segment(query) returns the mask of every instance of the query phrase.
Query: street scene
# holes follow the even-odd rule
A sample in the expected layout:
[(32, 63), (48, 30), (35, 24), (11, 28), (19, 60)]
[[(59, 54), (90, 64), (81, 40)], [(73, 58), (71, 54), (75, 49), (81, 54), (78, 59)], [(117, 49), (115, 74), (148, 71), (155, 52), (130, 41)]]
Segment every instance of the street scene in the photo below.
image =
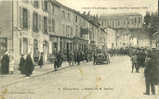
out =
[[(14, 81), (10, 78), (8, 77), (9, 82), (3, 84), (1, 87), (5, 86), (2, 91), (8, 90), (6, 91), (7, 93), (3, 95), (7, 98), (4, 99), (10, 99), (14, 98), (19, 99), (52, 99), (53, 97), (56, 99), (75, 99), (106, 99), (104, 98), (114, 99), (118, 98), (119, 99), (157, 99), (159, 95), (152, 95), (148, 96), (144, 95), (143, 94), (145, 90), (144, 79), (143, 70), (141, 70), (141, 73), (136, 73), (132, 74), (131, 71), (131, 65), (130, 58), (126, 56), (119, 57), (117, 56), (118, 57), (113, 57), (111, 60), (112, 64), (106, 65), (92, 65), (92, 62), (88, 63), (84, 62), (79, 66), (75, 66), (60, 70), (60, 71), (55, 72), (51, 72), (47, 74), (36, 77), (31, 77), (26, 79), (24, 78), (19, 79), (19, 78), (13, 79), (17, 81), (18, 82), (13, 83)], [(8, 85), (7, 87), (4, 85)]]
[(59, 0), (0, 0), (0, 11), (2, 14), (0, 17), (0, 99), (53, 99), (51, 98), (60, 99), (155, 99), (159, 98), (159, 0), (137, 0), (136, 2), (124, 0), (118, 0), (114, 1), (110, 0), (93, 0), (95, 1), (85, 0)]

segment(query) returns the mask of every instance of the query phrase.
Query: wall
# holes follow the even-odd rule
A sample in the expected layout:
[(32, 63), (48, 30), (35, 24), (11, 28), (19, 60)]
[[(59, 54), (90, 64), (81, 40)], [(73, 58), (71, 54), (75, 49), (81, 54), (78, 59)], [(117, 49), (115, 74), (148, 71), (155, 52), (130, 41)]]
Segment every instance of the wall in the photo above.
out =
[(8, 40), (8, 50), (12, 50), (12, 2), (10, 1), (1, 0), (0, 3), (0, 10), (1, 14), (2, 14), (4, 15), (0, 15), (0, 37), (6, 37)]

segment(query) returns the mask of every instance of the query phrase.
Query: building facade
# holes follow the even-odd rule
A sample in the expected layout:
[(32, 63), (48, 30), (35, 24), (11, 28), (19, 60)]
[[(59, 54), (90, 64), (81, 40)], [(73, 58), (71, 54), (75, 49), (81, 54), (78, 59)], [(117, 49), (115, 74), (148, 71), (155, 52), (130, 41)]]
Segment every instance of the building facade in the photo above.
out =
[[(44, 63), (49, 63), (48, 58), (50, 55), (54, 55), (56, 52), (60, 51), (66, 54), (73, 51), (78, 50), (82, 50), (82, 51), (93, 48), (95, 46), (99, 45), (98, 43), (104, 42), (106, 40), (103, 38), (105, 34), (103, 30), (96, 24), (89, 20), (89, 19), (78, 12), (70, 8), (65, 6), (58, 2), (54, 0), (39, 0), (35, 1), (25, 0), (15, 0), (13, 1), (0, 1), (0, 9), (3, 14), (4, 12), (4, 14), (0, 16), (0, 53), (1, 57), (3, 55), (5, 51), (10, 51), (9, 52), (14, 58), (16, 62), (15, 65), (18, 66), (19, 60), (21, 55), (31, 53), (31, 55), (34, 61), (35, 64), (36, 62), (37, 64), (40, 53), (44, 53)], [(101, 37), (103, 41), (98, 42), (98, 40), (102, 40), (100, 39)]]
[[(145, 34), (143, 30), (143, 16), (139, 14), (135, 13), (130, 13), (126, 14), (119, 14), (115, 15), (101, 16), (100, 19), (100, 24), (105, 28), (110, 28), (116, 31), (115, 34), (116, 32), (116, 42), (117, 40), (116, 46), (117, 48), (134, 47), (142, 47), (140, 46), (145, 47), (150, 46), (149, 41), (150, 41), (148, 35)], [(108, 38), (112, 38), (110, 35)], [(145, 42), (145, 43), (143, 42), (144, 40)], [(110, 43), (111, 43), (112, 42), (107, 42)], [(108, 44), (110, 45), (112, 44)]]

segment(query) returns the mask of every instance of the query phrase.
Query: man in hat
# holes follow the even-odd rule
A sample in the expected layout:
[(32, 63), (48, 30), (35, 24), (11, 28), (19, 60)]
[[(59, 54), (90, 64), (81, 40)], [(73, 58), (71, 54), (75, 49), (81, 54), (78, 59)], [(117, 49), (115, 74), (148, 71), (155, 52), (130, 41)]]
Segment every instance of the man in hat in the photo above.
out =
[(146, 92), (143, 94), (148, 95), (150, 95), (150, 89), (151, 87), (151, 91), (154, 96), (155, 93), (155, 82), (156, 84), (155, 75), (156, 75), (155, 68), (155, 63), (154, 65), (155, 59), (155, 54), (154, 56), (153, 52), (149, 51), (146, 56), (145, 61), (145, 67), (144, 74), (145, 78)]

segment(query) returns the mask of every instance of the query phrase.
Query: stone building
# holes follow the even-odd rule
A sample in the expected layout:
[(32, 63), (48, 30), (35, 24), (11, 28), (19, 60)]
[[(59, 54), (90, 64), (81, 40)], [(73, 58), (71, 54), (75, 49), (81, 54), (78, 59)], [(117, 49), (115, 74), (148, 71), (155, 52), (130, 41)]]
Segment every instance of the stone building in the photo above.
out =
[(16, 62), (15, 65), (18, 66), (19, 61), (21, 54), (26, 54), (31, 53), (32, 56), (35, 64), (36, 63), (38, 62), (38, 57), (40, 53), (44, 53), (44, 63), (48, 63), (48, 58), (50, 55), (54, 55), (57, 51), (61, 51), (66, 54), (70, 52), (78, 49), (82, 50), (91, 49), (95, 46), (98, 45), (98, 41), (100, 37), (99, 35), (104, 35), (104, 34), (101, 28), (96, 24), (91, 21), (86, 17), (73, 9), (70, 8), (54, 0), (22, 0), (6, 1), (2, 0), (4, 1), (0, 1), (0, 10), (2, 14), (0, 17), (0, 56), (2, 56), (7, 49), (13, 57), (14, 56)]
[[(31, 53), (35, 62), (37, 62), (37, 59), (39, 55), (39, 53), (44, 53), (44, 62), (47, 62), (47, 58), (50, 53), (51, 53), (50, 48), (51, 47), (50, 45), (51, 43), (49, 39), (48, 20), (49, 12), (48, 1), (44, 0), (36, 1), (29, 1), (25, 0), (23, 1), (17, 0), (13, 0), (15, 1), (1, 1), (0, 6), (2, 13), (4, 13), (5, 14), (1, 15), (0, 19), (4, 19), (2, 20), (1, 21), (1, 30), (2, 32), (0, 36), (7, 39), (7, 48), (9, 52), (13, 54), (15, 60), (15, 62), (16, 60), (18, 65), (18, 61), (21, 54), (24, 54)], [(9, 32), (4, 32), (7, 31)]]
[[(149, 39), (148, 35), (143, 32), (143, 16), (139, 14), (135, 13), (129, 13), (125, 14), (119, 14), (103, 16), (100, 17), (100, 24), (105, 28), (110, 28), (116, 31), (116, 38), (117, 44), (116, 42), (117, 48), (130, 47), (139, 47), (143, 46), (145, 47), (149, 46)], [(109, 37), (107, 38), (111, 38), (113, 37)], [(143, 42), (144, 40), (145, 42), (145, 43)], [(110, 43), (109, 41), (108, 43)], [(141, 36), (142, 35), (144, 36)]]

